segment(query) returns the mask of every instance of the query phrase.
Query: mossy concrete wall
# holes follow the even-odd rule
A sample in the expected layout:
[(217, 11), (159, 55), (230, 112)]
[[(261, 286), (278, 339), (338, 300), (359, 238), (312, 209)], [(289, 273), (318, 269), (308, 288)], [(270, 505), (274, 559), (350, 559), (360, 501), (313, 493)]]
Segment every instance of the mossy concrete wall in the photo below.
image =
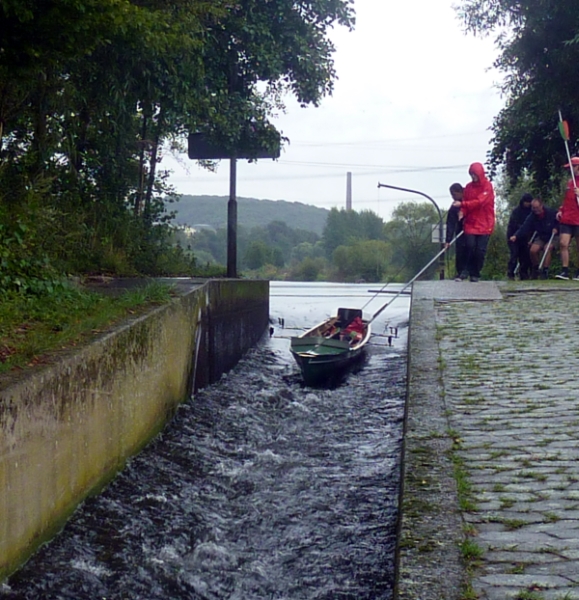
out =
[(267, 326), (269, 307), (269, 286), (267, 282), (228, 280), (211, 281), (147, 315), (124, 325), (73, 354), (63, 356), (49, 368), (0, 386), (0, 580), (13, 570), (58, 529), (78, 504), (90, 493), (101, 488), (124, 464), (127, 458), (139, 451), (164, 425), (178, 405), (190, 395), (191, 391), (216, 380), (236, 363), (244, 352), (262, 336)]

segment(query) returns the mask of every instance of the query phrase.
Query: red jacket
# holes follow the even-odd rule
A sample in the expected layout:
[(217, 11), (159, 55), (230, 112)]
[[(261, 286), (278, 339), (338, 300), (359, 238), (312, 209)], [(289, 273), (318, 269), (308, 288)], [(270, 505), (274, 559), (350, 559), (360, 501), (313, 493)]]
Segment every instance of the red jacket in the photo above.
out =
[(579, 206), (575, 192), (575, 188), (573, 180), (569, 180), (561, 209), (561, 216), (560, 223), (568, 225), (579, 225)]
[(471, 182), (466, 185), (461, 206), (461, 210), (464, 216), (463, 227), (465, 234), (482, 235), (489, 235), (493, 232), (495, 221), (494, 192), (492, 184), (486, 177), (483, 165), (480, 163), (474, 163), (469, 167), (469, 172), (474, 172), (480, 180), (476, 182)]

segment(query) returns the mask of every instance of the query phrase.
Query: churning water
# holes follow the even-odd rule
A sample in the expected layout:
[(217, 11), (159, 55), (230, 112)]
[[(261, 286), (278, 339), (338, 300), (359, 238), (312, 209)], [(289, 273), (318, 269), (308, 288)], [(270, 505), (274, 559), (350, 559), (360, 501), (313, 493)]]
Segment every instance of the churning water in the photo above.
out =
[[(297, 333), (292, 327), (309, 327), (334, 312), (338, 306), (360, 307), (368, 297), (368, 285), (346, 286), (271, 283), (271, 311), (275, 334), (248, 353), (235, 369), (179, 409), (173, 422), (149, 447), (133, 460), (102, 494), (86, 501), (55, 540), (47, 545), (1, 588), (1, 598), (40, 600), (262, 600), (377, 600), (392, 598), (400, 458), (406, 378), (406, 344), (408, 299), (400, 298), (375, 321), (375, 336), (360, 367), (335, 389), (305, 388), (289, 352), (289, 337)], [(391, 348), (387, 342), (388, 326), (399, 326), (399, 337)], [(382, 296), (371, 305), (375, 310), (387, 299)], [(286, 329), (277, 326), (283, 318)]]

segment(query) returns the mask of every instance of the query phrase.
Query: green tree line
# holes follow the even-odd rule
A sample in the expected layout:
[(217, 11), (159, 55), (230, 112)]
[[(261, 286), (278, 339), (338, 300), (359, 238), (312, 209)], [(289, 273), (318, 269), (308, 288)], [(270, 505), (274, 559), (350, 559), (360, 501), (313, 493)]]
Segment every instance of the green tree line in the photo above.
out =
[[(434, 255), (441, 247), (432, 242), (432, 228), (438, 224), (438, 215), (430, 203), (402, 203), (394, 210), (391, 221), (385, 222), (372, 211), (356, 211), (333, 208), (329, 213), (321, 236), (309, 231), (293, 229), (283, 222), (275, 221), (264, 227), (238, 228), (238, 252), (241, 272), (255, 276), (281, 279), (311, 281), (320, 280), (378, 282), (387, 279), (393, 281), (405, 281), (415, 275)], [(189, 236), (184, 231), (176, 232), (179, 245), (195, 255), (197, 261), (206, 265), (226, 265), (226, 229), (201, 229)], [(436, 264), (425, 276), (432, 276), (436, 268)]]

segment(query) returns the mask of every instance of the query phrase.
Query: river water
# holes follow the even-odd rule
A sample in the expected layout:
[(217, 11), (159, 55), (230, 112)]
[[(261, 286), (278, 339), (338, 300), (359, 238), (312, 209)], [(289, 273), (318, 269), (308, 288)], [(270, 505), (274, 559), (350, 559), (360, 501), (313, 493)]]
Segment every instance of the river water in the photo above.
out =
[[(58, 535), (0, 588), (0, 598), (39, 600), (391, 600), (393, 591), (395, 535), (406, 377), (408, 297), (397, 298), (374, 322), (374, 335), (361, 366), (334, 389), (306, 388), (289, 352), (289, 337), (335, 313), (338, 306), (361, 308), (371, 296), (372, 285), (271, 283), (270, 313), (275, 333), (249, 352), (234, 370), (182, 406), (167, 429), (124, 469), (102, 494), (87, 500)], [(363, 311), (372, 315), (388, 298), (382, 295), (374, 299)], [(398, 327), (398, 337), (388, 346), (389, 327)]]

